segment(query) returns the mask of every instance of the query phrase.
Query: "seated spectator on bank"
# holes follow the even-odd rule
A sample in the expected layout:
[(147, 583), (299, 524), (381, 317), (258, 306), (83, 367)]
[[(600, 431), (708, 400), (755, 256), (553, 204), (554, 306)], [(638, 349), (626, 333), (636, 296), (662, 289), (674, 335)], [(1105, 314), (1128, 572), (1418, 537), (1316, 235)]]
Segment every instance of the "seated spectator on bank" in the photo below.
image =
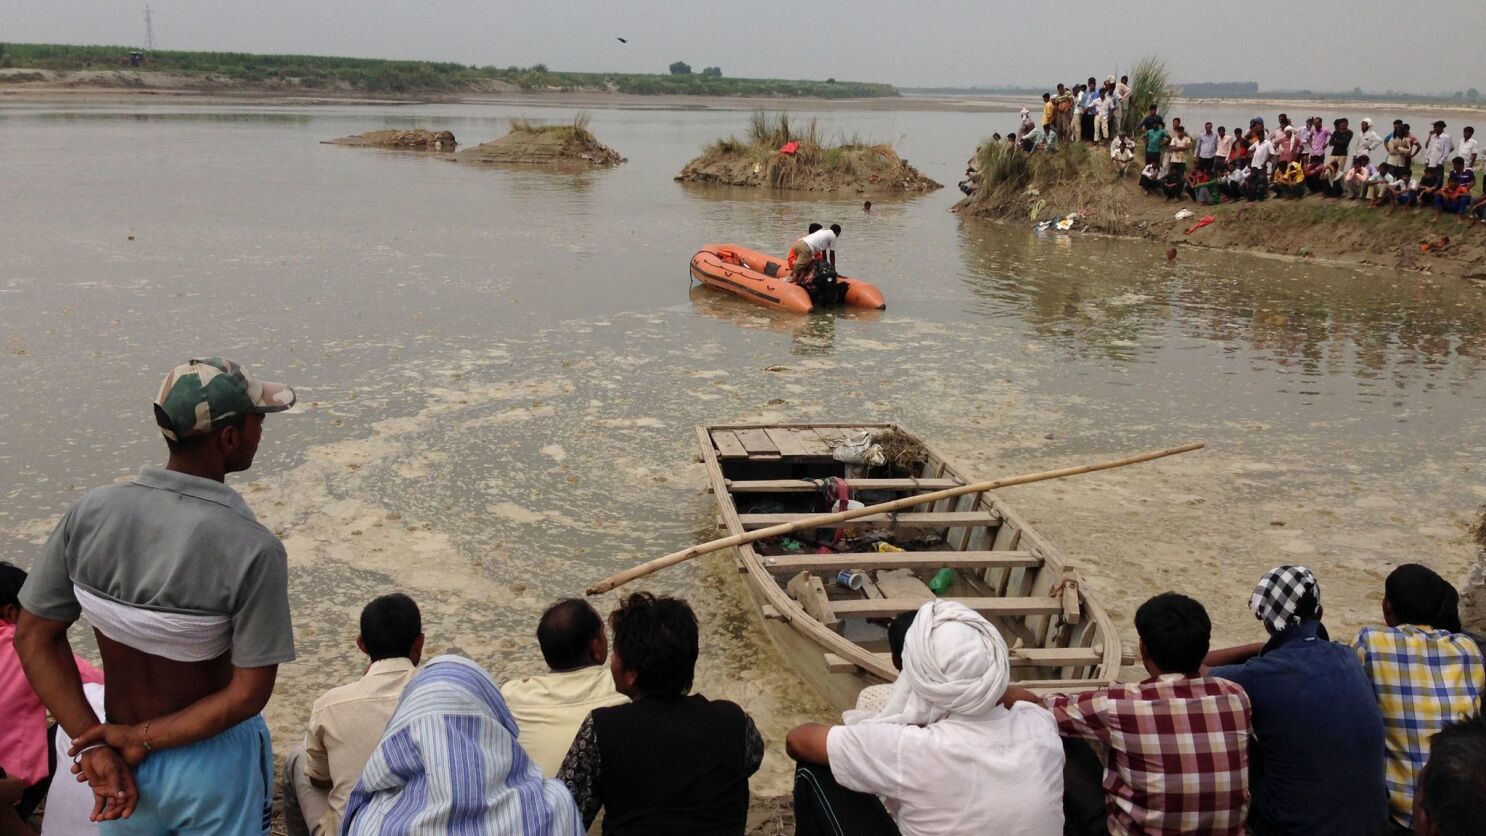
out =
[(386, 833), (468, 833), (491, 834), (521, 833), (525, 836), (578, 836), (585, 832), (571, 794), (561, 781), (546, 779), (516, 740), (517, 728), (491, 676), (468, 658), (444, 654), (430, 660), (407, 684), (401, 700), (347, 802), (342, 833), (346, 836), (379, 836)]
[(1242, 187), (1242, 194), (1245, 200), (1251, 202), (1262, 201), (1268, 198), (1269, 186), (1267, 175), (1261, 166), (1252, 166), (1247, 169), (1248, 175)]
[(376, 598), (361, 610), (356, 646), (368, 659), (368, 666), (359, 680), (329, 690), (313, 703), (304, 742), (286, 755), (281, 779), (285, 826), (290, 836), (337, 834), (351, 793), (379, 742), (409, 681), (413, 678), (424, 644), (421, 614), (415, 602), (405, 594), (395, 593)]
[(1128, 176), (1128, 172), (1135, 155), (1135, 144), (1126, 131), (1121, 130), (1117, 138), (1112, 141), (1110, 147), (1110, 154), (1113, 167), (1117, 176), (1122, 177)]
[(1135, 615), (1141, 659), (1151, 677), (1138, 684), (1121, 684), (1075, 695), (1052, 695), (1042, 698), (1020, 688), (1009, 688), (1005, 700), (1037, 703), (1051, 710), (1062, 735), (1098, 741), (1109, 750), (1104, 784), (1110, 833), (1197, 833), (1242, 836), (1249, 802), (1248, 757), (1251, 715), (1249, 699), (1238, 684), (1199, 673), (1209, 649), (1210, 621), (1200, 602), (1176, 593), (1163, 593), (1143, 603)]
[(1417, 205), (1417, 194), (1418, 184), (1406, 168), (1392, 180), (1388, 190), (1382, 197), (1382, 203), (1388, 205), (1390, 215), (1399, 207), (1410, 208)]
[[(892, 664), (897, 671), (903, 670), (903, 650), (908, 630), (917, 615), (916, 610), (897, 614), (886, 631)], [(879, 713), (885, 705), (892, 688), (891, 683), (866, 686), (858, 695), (854, 709), (864, 715)]]
[(1304, 172), (1301, 165), (1297, 160), (1279, 166), (1276, 170), (1273, 179), (1273, 189), (1276, 196), (1281, 198), (1298, 199), (1304, 196), (1306, 192)]
[(1476, 180), (1474, 171), (1466, 167), (1464, 157), (1457, 156), (1452, 161), (1452, 169), (1449, 173), (1445, 187), (1435, 194), (1434, 205), (1437, 216), (1446, 211), (1456, 215), (1463, 222), (1472, 204), (1471, 192)]
[(1474, 226), (1476, 224), (1486, 220), (1486, 193), (1483, 196), (1475, 201), (1468, 210), (1468, 217), (1470, 225)]
[(631, 699), (632, 703), (594, 709), (583, 722), (559, 770), (559, 777), (572, 791), (586, 828), (604, 810), (604, 834), (697, 833), (743, 833), (749, 802), (748, 779), (762, 763), (764, 743), (752, 719), (736, 704), (690, 693), (699, 650), (697, 618), (684, 600), (641, 593), (630, 594), (610, 616), (612, 634), (611, 669), (617, 691)]
[(1056, 150), (1059, 144), (1060, 140), (1059, 134), (1053, 126), (1045, 126), (1041, 135), (1037, 137), (1036, 146), (1034, 150), (1050, 153)]
[(629, 698), (617, 692), (607, 664), (608, 644), (602, 619), (586, 600), (574, 598), (560, 601), (543, 612), (535, 634), (550, 673), (511, 679), (501, 686), (502, 694), (519, 728), (519, 742), (537, 763), (545, 777), (555, 777), (582, 723), (592, 709), (627, 703)]
[(1442, 174), (1426, 168), (1425, 172), (1418, 180), (1416, 193), (1418, 206), (1433, 206), (1435, 199), (1444, 187), (1444, 178)]
[(1161, 179), (1158, 166), (1154, 163), (1148, 162), (1142, 170), (1138, 183), (1141, 188), (1148, 194), (1154, 195), (1160, 191), (1161, 187)]
[(1452, 586), (1432, 570), (1418, 564), (1405, 564), (1392, 571), (1386, 580), (1382, 607), (1385, 626), (1366, 626), (1360, 632), (1354, 645), (1379, 703), (1385, 724), (1386, 777), (1392, 821), (1404, 828), (1411, 827), (1415, 785), (1429, 754), (1428, 739), (1447, 723), (1478, 710), (1486, 687), (1486, 662), (1476, 641), (1459, 632), (1458, 595)]
[(1356, 200), (1364, 197), (1369, 184), (1376, 176), (1376, 172), (1370, 164), (1369, 157), (1365, 154), (1360, 154), (1354, 158), (1351, 165), (1342, 176), (1342, 184), (1343, 194), (1349, 199)]
[[(1062, 832), (1063, 749), (1051, 716), (1038, 705), (1001, 705), (1010, 674), (1008, 649), (998, 630), (981, 616), (958, 602), (936, 599), (923, 605), (906, 633), (902, 671), (882, 712), (874, 715), (846, 712), (844, 725), (805, 724), (790, 731), (786, 751), (800, 763), (796, 779), (796, 819), (800, 834), (834, 833), (830, 824), (865, 807), (873, 813), (881, 809), (874, 795), (883, 797), (899, 831), (907, 836), (987, 832), (1055, 836)], [(841, 828), (852, 833), (891, 833), (884, 823), (879, 829)]]
[[(47, 794), (58, 763), (50, 754), (50, 734), (47, 710), (26, 676), (14, 646), (16, 625), (21, 613), (19, 594), (28, 573), (8, 561), (0, 561), (0, 717), (0, 770), (9, 781), (17, 782), (22, 791), (14, 807), (21, 821), (28, 818)], [(74, 654), (73, 659), (85, 687), (103, 683), (102, 673), (84, 660)], [(71, 783), (73, 776), (65, 771), (58, 781)]]
[(1250, 174), (1248, 167), (1244, 166), (1233, 169), (1226, 173), (1221, 181), (1220, 189), (1223, 195), (1231, 200), (1236, 201), (1244, 196), (1244, 187)]
[(1302, 167), (1304, 174), (1304, 182), (1308, 193), (1315, 193), (1324, 194), (1327, 190), (1328, 169), (1323, 159), (1315, 156), (1308, 158)]
[(1431, 738), (1429, 759), (1421, 773), (1413, 807), (1414, 833), (1418, 836), (1471, 836), (1480, 832), (1482, 811), (1486, 811), (1486, 717), (1479, 711), (1448, 724)]
[(1176, 170), (1168, 170), (1160, 181), (1160, 190), (1167, 201), (1180, 199), (1185, 193), (1187, 186), (1182, 176)]
[(1212, 205), (1220, 202), (1221, 194), (1218, 181), (1214, 181), (1207, 173), (1201, 170), (1193, 170), (1187, 175), (1185, 190), (1186, 194), (1194, 201), (1202, 205)]
[(1262, 576), (1247, 603), (1270, 637), (1267, 642), (1210, 651), (1204, 663), (1212, 666), (1207, 675), (1240, 684), (1250, 700), (1259, 756), (1251, 772), (1252, 804), (1248, 824), (1254, 834), (1307, 834), (1311, 836), (1343, 836), (1378, 833), (1387, 822), (1387, 790), (1384, 784), (1383, 719), (1368, 679), (1351, 647), (1331, 641), (1322, 621), (1321, 588), (1313, 573), (1304, 566), (1279, 566)]

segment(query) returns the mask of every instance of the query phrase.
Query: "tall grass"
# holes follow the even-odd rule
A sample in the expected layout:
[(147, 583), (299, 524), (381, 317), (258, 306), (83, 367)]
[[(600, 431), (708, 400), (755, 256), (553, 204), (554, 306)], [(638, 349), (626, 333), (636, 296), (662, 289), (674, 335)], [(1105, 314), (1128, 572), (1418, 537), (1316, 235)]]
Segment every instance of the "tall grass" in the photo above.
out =
[(1051, 153), (1027, 153), (1005, 142), (991, 142), (978, 148), (976, 159), (981, 181), (969, 204), (972, 210), (999, 217), (1028, 215), (1041, 204), (1046, 209), (1038, 216), (1044, 219), (1074, 211), (1091, 212), (1085, 222), (1097, 228), (1111, 229), (1126, 210), (1126, 190), (1109, 188), (1111, 177), (1107, 153), (1085, 143), (1066, 143)]
[(1165, 114), (1178, 93), (1170, 80), (1170, 75), (1165, 62), (1149, 55), (1137, 62), (1130, 72), (1131, 93), (1121, 112), (1119, 128), (1136, 137), (1140, 123), (1146, 116), (1150, 106), (1154, 104), (1158, 113)]
[[(843, 135), (840, 142), (830, 142), (817, 121), (813, 119), (801, 125), (791, 122), (788, 113), (770, 113), (756, 109), (750, 116), (744, 138), (732, 136), (717, 140), (705, 148), (701, 160), (704, 164), (730, 160), (756, 165), (767, 185), (782, 188), (793, 188), (803, 181), (825, 174), (832, 177), (841, 176), (855, 180), (890, 176), (903, 164), (890, 144), (864, 142), (859, 134)], [(799, 142), (799, 148), (794, 154), (779, 154), (779, 149), (790, 142)]]
[(578, 112), (569, 123), (543, 124), (532, 121), (525, 117), (512, 117), (508, 120), (510, 133), (526, 133), (530, 134), (559, 133), (581, 139), (593, 137), (588, 129), (591, 121), (591, 115), (586, 112)]

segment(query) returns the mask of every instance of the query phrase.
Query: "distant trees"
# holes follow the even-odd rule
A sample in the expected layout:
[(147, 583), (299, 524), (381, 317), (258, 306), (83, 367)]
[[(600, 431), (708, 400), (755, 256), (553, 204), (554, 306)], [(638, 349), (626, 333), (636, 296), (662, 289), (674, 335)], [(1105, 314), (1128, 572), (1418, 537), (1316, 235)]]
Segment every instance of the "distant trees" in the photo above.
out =
[(1478, 100), (1480, 96), (1479, 91), (1473, 87), (1465, 90), (1465, 99), (1473, 102)]
[(669, 65), (669, 72), (673, 75), (688, 75), (693, 71), (690, 65), (682, 61), (678, 61)]
[(706, 76), (719, 77), (723, 76), (720, 67), (713, 66), (711, 67), (707, 67), (702, 70), (701, 75)]

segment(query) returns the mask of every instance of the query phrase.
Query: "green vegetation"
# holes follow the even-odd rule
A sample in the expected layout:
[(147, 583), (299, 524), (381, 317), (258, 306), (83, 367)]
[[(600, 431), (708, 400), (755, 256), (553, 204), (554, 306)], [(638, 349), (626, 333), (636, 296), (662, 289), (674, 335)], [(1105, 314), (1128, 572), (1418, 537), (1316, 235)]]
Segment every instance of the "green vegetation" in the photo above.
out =
[[(148, 53), (144, 70), (194, 76), (217, 76), (235, 83), (296, 86), (317, 89), (340, 89), (378, 93), (453, 93), (480, 89), (482, 84), (499, 80), (529, 91), (606, 91), (645, 95), (673, 95), (852, 98), (897, 96), (899, 91), (887, 84), (770, 79), (723, 78), (717, 68), (715, 73), (663, 75), (559, 72), (538, 64), (528, 67), (476, 67), (455, 63), (290, 55), (264, 55), (244, 53), (160, 51)], [(119, 61), (131, 51), (130, 47), (27, 44), (5, 44), (0, 47), (0, 66), (63, 71), (90, 70), (130, 70)]]
[[(777, 188), (810, 188), (811, 183), (874, 182), (903, 179), (905, 166), (891, 144), (866, 142), (854, 135), (833, 143), (825, 138), (817, 121), (813, 119), (801, 126), (792, 125), (788, 113), (770, 114), (758, 109), (751, 115), (746, 138), (729, 137), (720, 139), (704, 148), (702, 156), (686, 167), (706, 169), (721, 165), (741, 166), (745, 171), (751, 168), (761, 175), (762, 184)], [(791, 142), (800, 143), (794, 154), (779, 153), (779, 149)]]
[(1128, 102), (1122, 106), (1118, 129), (1128, 132), (1132, 137), (1140, 134), (1138, 129), (1141, 121), (1145, 118), (1151, 105), (1155, 105), (1159, 114), (1167, 114), (1170, 106), (1178, 92), (1171, 83), (1165, 62), (1153, 57), (1146, 57), (1136, 63), (1129, 74), (1131, 91)]

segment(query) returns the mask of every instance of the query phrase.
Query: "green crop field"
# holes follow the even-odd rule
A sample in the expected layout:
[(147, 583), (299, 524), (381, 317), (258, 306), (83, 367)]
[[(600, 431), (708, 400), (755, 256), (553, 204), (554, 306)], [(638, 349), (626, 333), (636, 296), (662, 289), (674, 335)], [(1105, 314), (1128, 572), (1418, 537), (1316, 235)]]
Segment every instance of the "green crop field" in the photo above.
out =
[[(887, 84), (852, 82), (733, 78), (720, 75), (588, 73), (553, 71), (540, 64), (529, 67), (479, 67), (454, 63), (295, 55), (270, 55), (224, 52), (155, 51), (147, 54), (144, 70), (187, 75), (218, 76), (243, 84), (290, 83), (313, 89), (345, 88), (373, 93), (457, 93), (489, 80), (507, 82), (529, 91), (607, 91), (645, 95), (689, 95), (848, 98), (898, 96), (898, 90)], [(9, 67), (58, 71), (132, 69), (120, 63), (132, 48), (117, 46), (88, 46), (0, 43), (0, 69)]]

